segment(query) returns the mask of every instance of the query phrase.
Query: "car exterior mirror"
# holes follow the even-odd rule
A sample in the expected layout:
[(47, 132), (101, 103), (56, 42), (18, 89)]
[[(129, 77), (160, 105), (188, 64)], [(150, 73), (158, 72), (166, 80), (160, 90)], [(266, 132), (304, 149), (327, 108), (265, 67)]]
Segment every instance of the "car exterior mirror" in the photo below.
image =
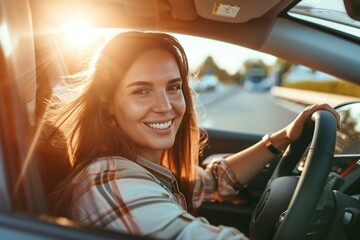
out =
[(337, 138), (335, 152), (337, 154), (354, 154), (359, 153), (360, 145), (360, 101), (355, 101), (357, 102), (352, 102), (340, 105), (335, 107), (336, 111), (340, 114), (340, 128), (337, 132)]

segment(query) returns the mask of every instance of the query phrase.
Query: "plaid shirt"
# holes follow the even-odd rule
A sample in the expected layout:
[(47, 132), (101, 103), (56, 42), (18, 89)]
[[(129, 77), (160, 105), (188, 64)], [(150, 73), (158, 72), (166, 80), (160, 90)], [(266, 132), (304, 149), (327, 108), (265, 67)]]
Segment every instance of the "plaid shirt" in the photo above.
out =
[[(80, 173), (74, 180), (74, 192), (72, 201), (71, 212), (74, 219), (82, 223), (128, 233), (134, 235), (141, 235), (159, 239), (247, 239), (244, 235), (234, 228), (221, 226), (217, 227), (210, 225), (204, 218), (196, 218), (186, 212), (186, 205), (185, 198), (178, 189), (177, 181), (170, 170), (152, 162), (142, 159), (135, 162), (119, 157), (109, 157), (98, 159)], [(236, 196), (239, 186), (236, 182), (235, 176), (224, 161), (220, 159), (208, 165), (206, 169), (198, 168), (194, 192), (194, 206), (199, 207), (203, 201), (220, 201)]]

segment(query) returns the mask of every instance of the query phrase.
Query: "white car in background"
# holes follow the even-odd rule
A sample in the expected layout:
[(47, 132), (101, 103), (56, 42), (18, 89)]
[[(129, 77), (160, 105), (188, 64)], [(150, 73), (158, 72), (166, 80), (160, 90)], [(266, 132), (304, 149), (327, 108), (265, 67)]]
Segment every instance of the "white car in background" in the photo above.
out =
[(253, 68), (249, 70), (247, 74), (245, 74), (244, 81), (244, 87), (246, 90), (263, 91), (270, 89), (271, 85), (264, 70), (261, 68)]
[(217, 76), (216, 76), (212, 74), (205, 74), (202, 76), (197, 80), (194, 79), (192, 83), (193, 86), (192, 86), (195, 91), (199, 93), (204, 92), (213, 91), (221, 85), (221, 83)]

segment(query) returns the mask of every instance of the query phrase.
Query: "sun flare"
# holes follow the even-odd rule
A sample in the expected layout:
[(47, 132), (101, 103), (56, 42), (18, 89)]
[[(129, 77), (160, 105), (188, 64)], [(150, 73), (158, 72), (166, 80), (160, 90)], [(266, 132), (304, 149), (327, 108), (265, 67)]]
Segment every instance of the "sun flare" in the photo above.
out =
[(89, 26), (89, 24), (83, 21), (76, 21), (72, 22), (66, 23), (60, 26), (61, 30), (66, 36), (67, 43), (70, 45), (78, 47), (82, 47), (87, 45), (96, 39), (97, 35), (95, 34), (94, 29)]

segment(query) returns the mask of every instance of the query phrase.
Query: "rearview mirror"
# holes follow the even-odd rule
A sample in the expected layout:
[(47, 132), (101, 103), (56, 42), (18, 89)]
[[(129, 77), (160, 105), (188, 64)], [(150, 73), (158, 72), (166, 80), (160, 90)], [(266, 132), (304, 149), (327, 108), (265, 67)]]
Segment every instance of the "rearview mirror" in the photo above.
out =
[(360, 0), (344, 0), (344, 2), (345, 8), (348, 14), (351, 18), (355, 20), (360, 21)]

